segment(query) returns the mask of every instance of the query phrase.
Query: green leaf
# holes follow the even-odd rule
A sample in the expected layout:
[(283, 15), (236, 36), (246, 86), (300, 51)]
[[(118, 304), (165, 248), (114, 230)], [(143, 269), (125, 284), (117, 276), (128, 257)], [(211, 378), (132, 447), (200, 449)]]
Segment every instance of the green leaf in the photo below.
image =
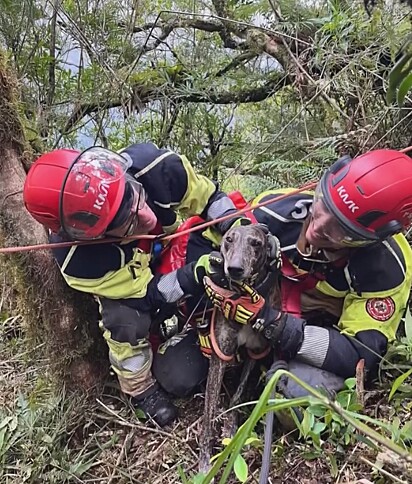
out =
[(406, 422), (404, 426), (402, 427), (401, 432), (402, 435), (404, 439), (412, 440), (412, 420), (411, 420), (407, 422)]
[(308, 438), (309, 436), (312, 440), (313, 445), (316, 449), (320, 449), (321, 445), (321, 442), (319, 434), (315, 434), (312, 430), (310, 433), (309, 431)]
[(335, 456), (333, 454), (329, 454), (328, 456), (329, 458), (331, 474), (334, 478), (338, 476), (339, 472)]
[(135, 415), (138, 419), (142, 419), (144, 420), (146, 419), (146, 415), (143, 410), (139, 409), (141, 408), (136, 408), (135, 411)]
[(320, 455), (320, 451), (315, 451), (317, 450), (313, 451), (305, 452), (301, 453), (301, 456), (306, 460), (312, 460), (317, 459)]
[(394, 66), (391, 71), (389, 77), (389, 83), (388, 90), (386, 96), (388, 103), (392, 103), (395, 99), (396, 95), (396, 90), (404, 78), (408, 70), (406, 66), (409, 61), (410, 61), (412, 57), (412, 53), (405, 53)]
[(246, 462), (244, 458), (239, 454), (236, 458), (234, 464), (234, 470), (236, 477), (240, 480), (238, 481), (244, 482), (247, 480), (248, 474), (248, 467)]
[(193, 484), (201, 484), (203, 483), (205, 478), (205, 474), (203, 473), (197, 473), (192, 479)]
[(356, 378), (354, 377), (350, 377), (352, 378), (347, 378), (344, 383), (347, 389), (354, 389), (356, 386)]
[(79, 477), (86, 472), (93, 466), (95, 465), (95, 459), (91, 459), (91, 460), (84, 462), (76, 463), (72, 464), (69, 468), (69, 472), (77, 477)]
[(222, 445), (226, 446), (229, 445), (232, 439), (230, 438), (224, 438), (222, 441)]
[(409, 306), (406, 309), (404, 320), (404, 324), (406, 336), (407, 340), (412, 342), (412, 315)]
[(255, 437), (251, 437), (246, 440), (244, 445), (259, 445), (261, 442), (259, 438)]
[(210, 458), (210, 461), (211, 463), (217, 459), (222, 455), (222, 452), (218, 453)]
[(314, 424), (314, 415), (309, 412), (305, 409), (304, 415), (301, 426), (302, 428), (303, 436), (307, 436), (309, 432), (312, 428)]
[(189, 481), (185, 474), (185, 473), (181, 465), (178, 465), (177, 467), (177, 471), (182, 482), (182, 484), (189, 484)]
[(0, 456), (2, 456), (7, 450), (8, 447), (9, 446), (5, 445), (5, 438), (7, 429), (5, 428), (1, 429), (0, 430)]
[(327, 410), (326, 408), (321, 405), (312, 405), (307, 408), (307, 411), (317, 417), (322, 417), (326, 414)]
[(408, 92), (412, 86), (412, 72), (410, 72), (402, 81), (399, 87), (397, 94), (397, 102), (400, 107), (402, 106), (405, 98)]
[(42, 441), (46, 443), (51, 444), (53, 441), (53, 439), (50, 435), (46, 434), (42, 437)]
[(391, 390), (389, 394), (388, 400), (391, 401), (391, 400), (393, 397), (393, 396), (402, 384), (408, 377), (411, 373), (412, 375), (412, 368), (405, 373), (401, 375), (397, 378), (396, 379), (393, 384)]
[(1, 429), (9, 425), (9, 424), (13, 419), (13, 417), (11, 416), (7, 416), (9, 417), (5, 417), (0, 423), (0, 429)]
[(316, 422), (313, 427), (313, 433), (318, 434), (319, 434), (325, 430), (326, 426), (326, 424), (322, 422)]
[(18, 420), (17, 416), (13, 416), (12, 419), (9, 424), (9, 428), (12, 432), (17, 429), (18, 424)]

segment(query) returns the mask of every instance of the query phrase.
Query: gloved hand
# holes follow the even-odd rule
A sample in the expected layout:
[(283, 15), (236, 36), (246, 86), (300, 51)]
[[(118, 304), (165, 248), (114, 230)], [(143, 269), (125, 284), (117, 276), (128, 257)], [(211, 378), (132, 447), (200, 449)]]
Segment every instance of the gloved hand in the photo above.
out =
[(255, 290), (247, 284), (233, 282), (238, 288), (238, 292), (220, 287), (212, 281), (209, 277), (205, 276), (203, 280), (205, 288), (205, 292), (213, 304), (221, 310), (225, 318), (243, 324), (251, 323), (252, 327), (255, 331), (259, 332), (275, 346), (283, 332), (287, 315), (271, 307), (265, 303), (265, 299)]
[(218, 307), (222, 312), (225, 318), (229, 320), (235, 321), (241, 324), (247, 324), (255, 319), (265, 304), (264, 298), (257, 293), (253, 288), (243, 283), (238, 283), (232, 280), (232, 287), (235, 286), (239, 291), (235, 291), (220, 287), (211, 277), (205, 276), (203, 280), (206, 294), (214, 306)]
[(210, 328), (208, 327), (200, 327), (198, 324), (197, 328), (199, 341), (200, 350), (205, 357), (210, 358), (212, 353), (212, 346), (210, 338)]
[(265, 304), (252, 325), (252, 328), (256, 331), (260, 333), (271, 343), (272, 347), (277, 347), (285, 326), (287, 317), (287, 313), (283, 313), (280, 311)]
[(228, 281), (225, 275), (224, 270), (224, 263), (222, 255), (217, 251), (213, 251), (209, 254), (201, 255), (194, 267), (195, 278), (198, 283), (202, 283), (205, 276), (209, 276), (213, 282), (221, 287), (228, 287)]

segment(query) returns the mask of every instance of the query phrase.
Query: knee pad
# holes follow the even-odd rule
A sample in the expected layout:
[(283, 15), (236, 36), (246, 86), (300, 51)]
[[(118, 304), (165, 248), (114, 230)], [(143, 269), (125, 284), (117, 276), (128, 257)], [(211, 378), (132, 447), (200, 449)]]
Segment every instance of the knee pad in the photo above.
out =
[(101, 323), (104, 329), (110, 332), (110, 336), (112, 340), (123, 343), (126, 342), (134, 345), (140, 340), (147, 337), (150, 329), (151, 319), (150, 314), (141, 312), (115, 300), (104, 298), (99, 298), (100, 311), (102, 319)]
[[(288, 370), (300, 379), (315, 389), (323, 389), (329, 392), (337, 392), (344, 387), (344, 379), (332, 373), (304, 363), (295, 360), (291, 360), (288, 365)], [(293, 379), (282, 376), (279, 381), (278, 386), (279, 391), (287, 398), (295, 398), (310, 395), (307, 391), (296, 382)]]
[(209, 364), (209, 360), (202, 355), (198, 341), (197, 334), (194, 330), (190, 330), (185, 333), (181, 333), (174, 336), (161, 345), (154, 356), (154, 360), (152, 368), (153, 374), (160, 385), (168, 392), (178, 397), (184, 397), (190, 394), (197, 388), (199, 384), (207, 378)]

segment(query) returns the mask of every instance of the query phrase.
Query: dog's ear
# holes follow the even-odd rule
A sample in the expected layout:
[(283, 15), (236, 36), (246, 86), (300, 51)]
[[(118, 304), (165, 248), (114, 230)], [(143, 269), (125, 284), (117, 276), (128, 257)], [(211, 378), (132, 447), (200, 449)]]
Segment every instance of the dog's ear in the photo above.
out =
[(271, 234), (267, 234), (268, 252), (268, 257), (270, 266), (274, 269), (279, 269), (282, 263), (281, 254), (281, 247), (279, 239)]
[(267, 225), (262, 223), (257, 223), (259, 224), (255, 224), (267, 235), (270, 233), (269, 230), (268, 226)]

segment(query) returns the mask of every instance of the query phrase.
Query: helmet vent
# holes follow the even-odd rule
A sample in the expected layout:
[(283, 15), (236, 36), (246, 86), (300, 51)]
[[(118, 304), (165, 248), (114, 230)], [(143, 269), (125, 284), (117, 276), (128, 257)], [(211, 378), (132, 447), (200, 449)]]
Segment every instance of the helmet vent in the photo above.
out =
[(358, 222), (365, 227), (368, 227), (374, 222), (382, 216), (387, 214), (386, 213), (386, 212), (375, 210), (377, 211), (370, 211), (357, 218)]
[(356, 185), (357, 190), (363, 195), (365, 195), (365, 193), (360, 185)]
[[(332, 178), (331, 182), (333, 187), (334, 187), (344, 178), (345, 178), (349, 170), (349, 165), (347, 165), (339, 174)], [(338, 161), (337, 163), (339, 163)]]
[(99, 218), (94, 214), (87, 212), (77, 212), (70, 215), (70, 218), (72, 221), (76, 221), (86, 225), (90, 227), (92, 227), (98, 222)]

